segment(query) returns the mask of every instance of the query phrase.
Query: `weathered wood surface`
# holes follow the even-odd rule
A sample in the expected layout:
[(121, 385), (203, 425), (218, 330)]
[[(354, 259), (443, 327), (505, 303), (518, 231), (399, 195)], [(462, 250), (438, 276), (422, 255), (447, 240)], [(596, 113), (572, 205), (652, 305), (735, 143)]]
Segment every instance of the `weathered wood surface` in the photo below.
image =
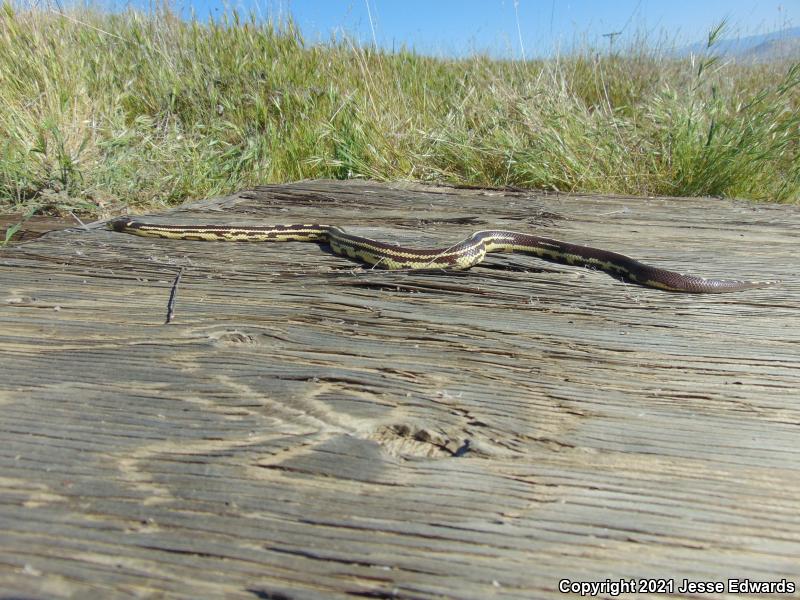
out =
[(15, 214), (0, 214), (0, 243), (5, 242), (7, 233), (10, 228), (15, 227), (15, 230), (9, 238), (9, 242), (20, 242), (33, 240), (50, 231), (63, 229), (74, 227), (79, 224), (74, 218), (69, 218), (46, 216), (35, 216), (29, 217), (22, 213)]
[[(413, 598), (556, 598), (560, 578), (579, 581), (648, 577), (721, 581), (733, 578), (800, 583), (800, 287), (798, 279), (799, 209), (702, 199), (599, 198), (346, 182), (307, 182), (262, 188), (192, 205), (155, 218), (168, 222), (284, 223), (329, 221), (360, 233), (422, 246), (440, 245), (485, 227), (529, 230), (627, 253), (659, 265), (704, 275), (785, 279), (782, 287), (718, 296), (675, 295), (624, 284), (602, 273), (545, 263), (526, 256), (492, 256), (468, 273), (397, 273), (363, 269), (312, 244), (230, 244), (144, 239), (99, 229), (61, 231), (0, 252), (0, 587), (7, 598), (327, 598), (353, 596)], [(163, 325), (172, 279), (184, 267), (173, 324)]]

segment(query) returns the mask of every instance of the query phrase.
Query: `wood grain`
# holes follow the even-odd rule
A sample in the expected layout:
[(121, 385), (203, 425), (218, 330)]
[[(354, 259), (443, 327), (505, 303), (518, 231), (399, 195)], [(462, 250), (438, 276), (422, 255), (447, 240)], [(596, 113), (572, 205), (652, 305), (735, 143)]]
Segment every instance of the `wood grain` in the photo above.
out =
[[(800, 212), (794, 207), (703, 199), (604, 197), (348, 182), (317, 181), (262, 187), (147, 218), (170, 223), (333, 223), (359, 234), (420, 246), (441, 245), (488, 227), (540, 232), (559, 239), (620, 251), (656, 265), (706, 276), (783, 279), (781, 287), (717, 296), (675, 295), (622, 283), (605, 274), (515, 255), (493, 256), (468, 272), (423, 274), (366, 270), (313, 244), (210, 243), (136, 238), (96, 227), (56, 232), (0, 253), (0, 598), (557, 598), (560, 578), (581, 581), (646, 577), (722, 581), (733, 578), (800, 583), (800, 285), (797, 277)], [(170, 291), (181, 267), (172, 323), (164, 325)]]

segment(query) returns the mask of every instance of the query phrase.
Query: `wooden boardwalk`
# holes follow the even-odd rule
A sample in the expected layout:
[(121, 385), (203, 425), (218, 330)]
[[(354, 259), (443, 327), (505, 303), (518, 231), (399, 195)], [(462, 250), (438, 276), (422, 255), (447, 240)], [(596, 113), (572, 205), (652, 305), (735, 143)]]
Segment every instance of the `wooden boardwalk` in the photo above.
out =
[[(494, 256), (469, 272), (423, 274), (366, 270), (311, 243), (245, 244), (159, 240), (123, 235), (98, 227), (61, 231), (0, 251), (0, 598), (181, 598), (288, 599), (356, 597), (385, 598), (559, 598), (559, 582), (647, 578), (727, 582), (729, 578), (800, 583), (800, 209), (705, 199), (614, 198), (345, 182), (306, 182), (261, 188), (198, 203), (149, 219), (173, 223), (334, 223), (364, 235), (420, 246), (444, 245), (482, 228), (540, 231), (551, 237), (617, 250), (660, 266), (707, 276), (784, 279), (781, 287), (723, 295), (676, 295), (622, 283), (604, 274), (516, 255)], [(173, 323), (164, 325), (169, 290), (182, 267)]]

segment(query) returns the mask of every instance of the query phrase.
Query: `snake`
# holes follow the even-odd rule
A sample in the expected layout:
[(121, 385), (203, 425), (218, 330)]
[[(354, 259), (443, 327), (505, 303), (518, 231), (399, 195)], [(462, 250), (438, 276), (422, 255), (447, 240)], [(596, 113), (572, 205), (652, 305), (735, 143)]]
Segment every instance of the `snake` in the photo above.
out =
[(315, 242), (328, 245), (335, 254), (362, 262), (375, 268), (394, 270), (462, 270), (471, 268), (481, 262), (488, 253), (503, 252), (519, 252), (553, 262), (603, 271), (619, 279), (648, 287), (671, 292), (696, 293), (725, 293), (764, 287), (781, 283), (776, 280), (756, 281), (704, 278), (651, 266), (619, 253), (535, 235), (504, 230), (478, 231), (461, 241), (447, 247), (428, 249), (409, 248), (354, 235), (335, 225), (300, 224), (252, 226), (230, 225), (178, 225), (147, 223), (128, 218), (110, 221), (109, 226), (114, 231), (140, 236), (184, 240), (251, 242)]

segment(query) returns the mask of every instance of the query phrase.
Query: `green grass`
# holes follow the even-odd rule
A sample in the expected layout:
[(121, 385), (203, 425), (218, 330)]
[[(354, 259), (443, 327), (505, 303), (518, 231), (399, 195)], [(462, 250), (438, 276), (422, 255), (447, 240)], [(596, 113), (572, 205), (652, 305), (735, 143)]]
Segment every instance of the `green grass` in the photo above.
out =
[(717, 195), (796, 203), (800, 196), (800, 65), (753, 66), (669, 59), (643, 42), (616, 55), (586, 51), (545, 61), (500, 61), (481, 56), (460, 60), (435, 59), (403, 50), (393, 54), (354, 45), (346, 39), (319, 46), (306, 44), (292, 23), (264, 23), (237, 17), (211, 24), (182, 21), (169, 12), (112, 14), (99, 9), (71, 9), (62, 15), (48, 10), (22, 10), (5, 3), (0, 12), (0, 211), (66, 212), (107, 216), (128, 206), (154, 208), (263, 183), (322, 177), (420, 180), (464, 184), (643, 195)]

